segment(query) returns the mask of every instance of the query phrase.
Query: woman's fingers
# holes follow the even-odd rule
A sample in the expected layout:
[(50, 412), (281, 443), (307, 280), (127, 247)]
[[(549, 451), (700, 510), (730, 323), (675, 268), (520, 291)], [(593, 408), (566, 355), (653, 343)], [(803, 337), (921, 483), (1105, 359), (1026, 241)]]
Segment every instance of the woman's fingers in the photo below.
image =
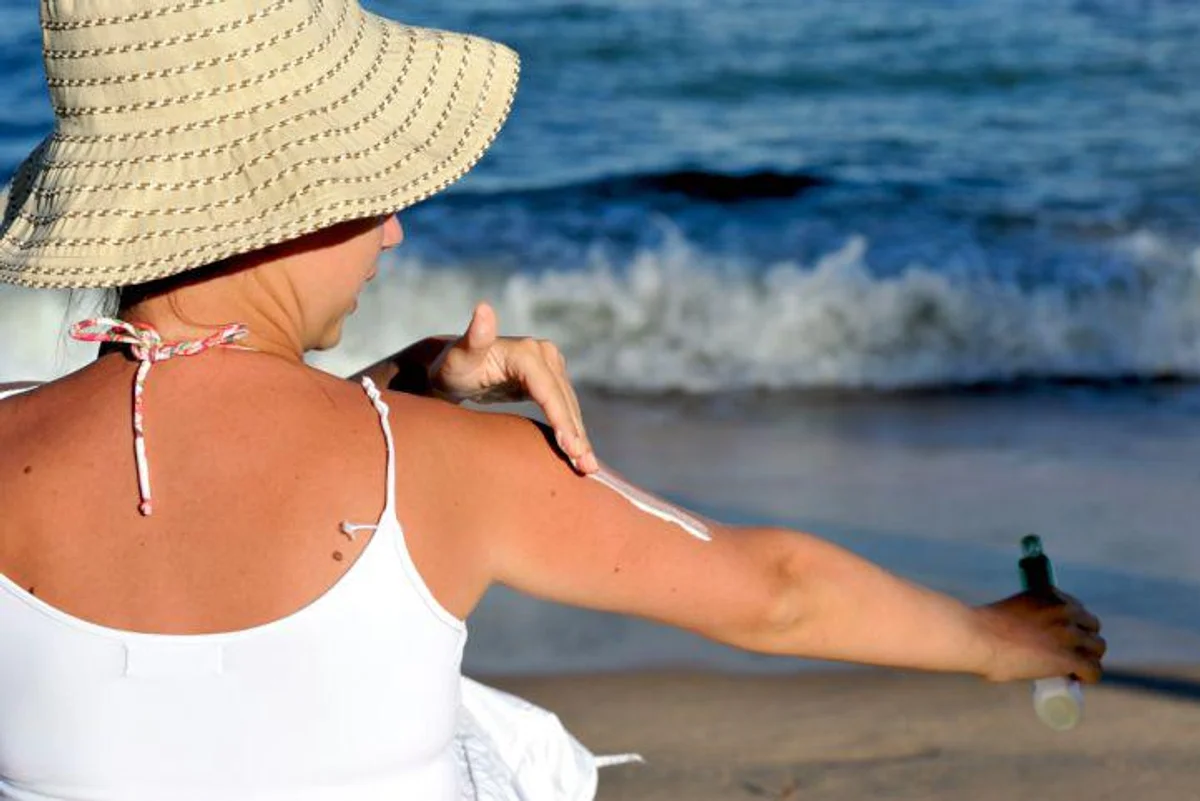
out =
[(1098, 636), (1092, 633), (1080, 631), (1077, 643), (1075, 647), (1081, 653), (1093, 658), (1098, 659), (1102, 658), (1107, 650), (1107, 644), (1104, 638)]
[(1101, 628), (1101, 621), (1094, 615), (1077, 603), (1073, 603), (1060, 608), (1061, 612), (1056, 616), (1059, 621), (1091, 634), (1097, 634)]
[(1098, 633), (1100, 625), (1097, 618), (1084, 610), (1072, 610), (1066, 607), (1044, 611), (1040, 617), (1041, 625), (1047, 628), (1065, 646), (1100, 656), (1107, 650), (1106, 642)]
[(1086, 631), (1095, 634), (1101, 630), (1101, 623), (1098, 617), (1080, 607), (1076, 615), (1075, 620), (1076, 624)]
[[(1098, 681), (1101, 674), (1101, 662), (1107, 651), (1107, 643), (1099, 634), (1101, 626), (1099, 619), (1072, 597), (1057, 593), (1053, 598), (1026, 592), (993, 604), (989, 608), (1017, 625), (1009, 635), (1015, 648), (1009, 655), (1000, 649), (1002, 668), (998, 673), (1007, 680), (1016, 677), (1034, 678), (1056, 675), (1074, 675), (1086, 682)], [(1021, 644), (1033, 647), (1026, 651)], [(1011, 664), (1003, 664), (1004, 659), (1011, 660)], [(1019, 633), (1026, 625), (1025, 634)]]
[(548, 371), (555, 381), (571, 420), (571, 425), (565, 433), (578, 435), (582, 426), (581, 415), (578, 405), (566, 374), (565, 359), (556, 345), (548, 340), (534, 340), (537, 356), (544, 369)]
[(1093, 683), (1100, 680), (1102, 669), (1102, 659), (1107, 649), (1107, 645), (1102, 638), (1075, 628), (1063, 630), (1059, 636), (1059, 655), (1061, 660), (1059, 668), (1055, 671), (1057, 675), (1070, 675), (1086, 683)]
[(554, 367), (558, 360), (552, 357), (548, 358), (543, 346), (532, 340), (533, 345), (526, 345), (510, 371), (518, 375), (531, 400), (541, 408), (550, 427), (554, 430), (559, 447), (579, 471), (586, 473), (599, 468), (586, 437), (582, 435), (579, 409), (569, 382), (558, 368)]
[(579, 402), (567, 372), (565, 359), (558, 348), (551, 342), (544, 342), (543, 350), (547, 363), (554, 373), (561, 392), (570, 411), (573, 423), (573, 430), (565, 431), (564, 435), (571, 439), (572, 445), (571, 454), (578, 468), (586, 474), (597, 471), (599, 466), (586, 431)]
[(1107, 650), (1107, 642), (1093, 631), (1087, 630), (1072, 621), (1067, 621), (1053, 626), (1052, 633), (1057, 643), (1062, 662), (1058, 672), (1064, 675), (1072, 675), (1086, 683), (1093, 683), (1100, 680), (1102, 672), (1102, 660)]
[(1046, 624), (1067, 624), (1075, 626), (1092, 633), (1098, 633), (1101, 629), (1101, 621), (1078, 601), (1064, 593), (1060, 593), (1058, 598), (1052, 602), (1041, 600), (1037, 601), (1042, 605), (1035, 615)]
[(578, 399), (567, 372), (565, 359), (554, 342), (532, 338), (498, 337), (498, 317), (489, 303), (481, 302), (476, 306), (467, 329), (437, 366), (440, 382), (452, 396), (483, 402), (511, 402), (531, 400), (539, 405), (548, 423), (555, 431), (559, 446), (581, 473), (597, 472), (599, 466), (586, 432)]
[(1094, 684), (1100, 681), (1102, 674), (1102, 667), (1098, 659), (1076, 659), (1074, 666), (1066, 673), (1085, 684)]

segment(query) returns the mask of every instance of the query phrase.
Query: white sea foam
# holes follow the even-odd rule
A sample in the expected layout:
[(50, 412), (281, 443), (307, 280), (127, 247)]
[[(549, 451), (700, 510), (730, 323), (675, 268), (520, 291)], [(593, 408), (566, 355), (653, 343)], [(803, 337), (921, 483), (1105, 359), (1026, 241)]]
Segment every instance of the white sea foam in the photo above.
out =
[[(710, 256), (678, 236), (619, 265), (594, 255), (584, 263), (538, 274), (510, 273), (478, 265), (433, 268), (405, 255), (390, 259), (364, 294), (340, 349), (312, 357), (315, 364), (348, 373), (424, 335), (462, 331), (474, 301), (487, 298), (497, 306), (503, 331), (555, 339), (567, 353), (575, 380), (614, 389), (654, 392), (675, 390), (698, 393), (745, 388), (847, 388), (880, 389), (953, 385), (1031, 377), (1107, 378), (1121, 376), (1200, 375), (1200, 250), (1179, 247), (1145, 232), (1114, 244), (1139, 269), (1133, 281), (1020, 288), (1008, 282), (954, 277), (945, 265), (913, 265), (896, 276), (883, 278), (871, 274), (867, 240), (855, 236), (811, 265), (785, 261), (759, 270)], [(5, 288), (0, 291), (0, 379), (50, 378), (85, 362), (95, 348), (66, 342), (64, 297)]]
[(755, 276), (741, 265), (714, 260), (677, 237), (660, 249), (639, 253), (626, 265), (613, 265), (595, 257), (583, 268), (531, 275), (500, 275), (480, 269), (431, 270), (403, 258), (383, 273), (348, 328), (347, 347), (322, 361), (348, 371), (406, 341), (429, 333), (460, 330), (475, 299), (487, 298), (497, 306), (504, 332), (548, 337), (562, 345), (577, 380), (618, 390), (705, 392), (743, 388), (848, 388), (881, 389), (951, 385), (1032, 377), (1107, 378), (1121, 376), (1200, 375), (1200, 250), (1178, 249), (1150, 234), (1139, 234), (1117, 244), (1140, 269), (1135, 282), (1024, 289), (1003, 281), (954, 278), (932, 266), (915, 265), (893, 278), (879, 278), (868, 269), (868, 243), (857, 236), (811, 265), (784, 261)]

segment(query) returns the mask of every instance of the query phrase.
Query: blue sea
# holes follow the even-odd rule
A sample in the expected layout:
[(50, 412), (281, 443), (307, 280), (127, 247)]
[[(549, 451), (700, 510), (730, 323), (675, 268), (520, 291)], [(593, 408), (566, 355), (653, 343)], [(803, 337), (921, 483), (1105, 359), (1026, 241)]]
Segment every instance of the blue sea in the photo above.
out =
[[(839, 539), (896, 569), (966, 595), (1010, 589), (1015, 542), (1030, 528), (1041, 531), (1084, 597), (1119, 621), (1113, 653), (1129, 661), (1200, 661), (1200, 550), (1193, 526), (1200, 510), (1200, 231), (1200, 4), (1190, 0), (519, 0), (372, 0), (368, 8), (416, 24), (475, 32), (510, 44), (523, 54), (523, 82), (511, 122), (478, 168), (450, 191), (402, 214), (408, 237), (369, 288), (341, 349), (316, 361), (347, 373), (421, 335), (459, 330), (477, 298), (495, 303), (505, 332), (551, 337), (566, 351), (604, 457), (655, 489), (735, 519), (786, 521)], [(498, 670), (614, 667), (687, 657), (740, 668), (755, 665), (615, 620), (532, 606), (502, 593), (482, 610), (475, 665)], [(52, 124), (41, 68), (35, 2), (0, 0), (0, 179), (6, 178)], [(0, 288), (0, 379), (53, 377), (87, 360), (89, 353), (63, 341), (64, 298)]]

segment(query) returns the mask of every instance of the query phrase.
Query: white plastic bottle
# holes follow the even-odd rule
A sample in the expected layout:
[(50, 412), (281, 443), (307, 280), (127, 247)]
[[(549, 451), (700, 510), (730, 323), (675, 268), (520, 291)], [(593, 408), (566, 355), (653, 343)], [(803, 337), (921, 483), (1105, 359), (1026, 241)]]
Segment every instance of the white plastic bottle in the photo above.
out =
[[(1060, 731), (1074, 729), (1081, 720), (1083, 711), (1083, 695), (1079, 681), (1068, 676), (1036, 680), (1033, 685), (1033, 703), (1036, 714), (1050, 728)], [(1040, 538), (1035, 535), (1028, 535), (1022, 539), (1022, 556), (1019, 565), (1023, 587), (1028, 591), (1048, 594), (1054, 587), (1053, 571), (1049, 558), (1044, 554)]]

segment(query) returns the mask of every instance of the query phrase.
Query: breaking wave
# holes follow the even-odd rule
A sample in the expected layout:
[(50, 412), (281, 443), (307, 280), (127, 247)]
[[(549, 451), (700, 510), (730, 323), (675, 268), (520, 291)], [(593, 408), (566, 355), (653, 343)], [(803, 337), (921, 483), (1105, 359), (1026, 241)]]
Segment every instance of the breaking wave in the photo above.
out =
[[(857, 236), (810, 264), (787, 262), (751, 267), (732, 258), (710, 256), (678, 234), (618, 265), (593, 254), (585, 264), (532, 273), (473, 266), (432, 266), (410, 255), (390, 259), (365, 291), (338, 350), (312, 355), (314, 364), (347, 374), (422, 336), (461, 331), (476, 300), (489, 299), (499, 311), (503, 333), (551, 338), (563, 348), (577, 383), (619, 392), (701, 394), (752, 389), (892, 391), (1040, 381), (1190, 380), (1200, 376), (1200, 249), (1179, 248), (1144, 232), (1114, 243), (1137, 268), (1126, 280), (1026, 287), (982, 275), (964, 276), (938, 265), (914, 265), (894, 275), (880, 276), (870, 271), (868, 240)], [(63, 296), (4, 289), (0, 291), (0, 380), (53, 377), (86, 362), (93, 349), (66, 341)]]

